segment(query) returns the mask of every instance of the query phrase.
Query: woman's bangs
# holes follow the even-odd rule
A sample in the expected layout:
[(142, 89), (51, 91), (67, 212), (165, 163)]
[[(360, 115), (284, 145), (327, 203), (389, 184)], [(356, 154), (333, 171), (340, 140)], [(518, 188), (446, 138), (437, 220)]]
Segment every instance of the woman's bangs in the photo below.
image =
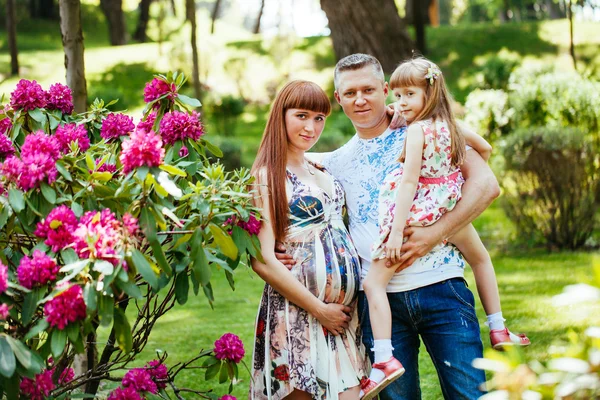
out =
[(302, 109), (329, 115), (331, 110), (331, 105), (329, 99), (321, 88), (317, 85), (311, 82), (304, 82), (299, 84), (295, 90), (292, 90), (284, 108), (289, 109), (293, 108), (298, 109)]

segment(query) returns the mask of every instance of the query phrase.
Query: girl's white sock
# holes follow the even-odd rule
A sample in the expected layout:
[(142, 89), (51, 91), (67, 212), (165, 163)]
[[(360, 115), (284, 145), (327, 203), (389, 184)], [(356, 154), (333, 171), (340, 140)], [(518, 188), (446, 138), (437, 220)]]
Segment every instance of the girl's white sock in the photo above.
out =
[[(393, 356), (393, 348), (391, 343), (391, 339), (382, 339), (380, 340), (374, 340), (374, 345), (372, 349), (371, 349), (374, 353), (374, 362), (379, 363), (387, 361)], [(385, 377), (384, 372), (376, 368), (372, 368), (369, 378), (374, 381), (378, 383), (382, 381)]]
[(487, 315), (487, 319), (486, 324), (490, 329), (491, 330), (501, 330), (505, 328), (505, 324), (504, 323), (505, 319), (503, 317), (502, 312), (498, 312), (493, 314)]

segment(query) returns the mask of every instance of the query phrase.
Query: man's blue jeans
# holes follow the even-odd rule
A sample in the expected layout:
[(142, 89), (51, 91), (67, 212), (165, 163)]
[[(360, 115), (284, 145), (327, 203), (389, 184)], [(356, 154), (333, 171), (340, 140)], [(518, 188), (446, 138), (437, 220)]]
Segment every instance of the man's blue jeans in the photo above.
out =
[[(408, 291), (388, 294), (392, 315), (392, 344), (394, 348), (393, 354), (402, 363), (406, 370), (405, 374), (380, 393), (380, 399), (421, 399), (421, 391), (419, 381), (418, 356), (420, 344), (419, 335), (422, 339), (437, 371), (442, 391), (445, 399), (478, 399), (483, 393), (478, 388), (485, 380), (484, 371), (473, 368), (472, 360), (482, 356), (483, 348), (480, 336), (480, 329), (475, 311), (473, 295), (462, 278), (454, 278), (445, 281)], [(366, 295), (361, 291), (359, 295), (358, 309), (363, 335), (363, 341), (372, 360), (373, 338)]]

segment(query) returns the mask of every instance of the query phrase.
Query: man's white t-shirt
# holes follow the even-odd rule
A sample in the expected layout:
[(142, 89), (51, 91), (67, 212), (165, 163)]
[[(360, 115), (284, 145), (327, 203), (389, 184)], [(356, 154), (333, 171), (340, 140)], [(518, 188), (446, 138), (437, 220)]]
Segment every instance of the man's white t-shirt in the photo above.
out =
[[(361, 259), (361, 281), (365, 278), (371, 264), (371, 246), (379, 234), (378, 220), (379, 206), (379, 193), (386, 176), (398, 166), (398, 158), (403, 146), (406, 127), (395, 130), (388, 129), (381, 135), (372, 139), (360, 139), (357, 134), (339, 149), (327, 155), (322, 162), (329, 172), (340, 181), (344, 189), (349, 217), (349, 231)], [(425, 286), (455, 277), (463, 277), (465, 264), (463, 257), (456, 247), (450, 244), (436, 246), (431, 252), (416, 261), (413, 265), (394, 275), (387, 288), (387, 292), (401, 292)]]

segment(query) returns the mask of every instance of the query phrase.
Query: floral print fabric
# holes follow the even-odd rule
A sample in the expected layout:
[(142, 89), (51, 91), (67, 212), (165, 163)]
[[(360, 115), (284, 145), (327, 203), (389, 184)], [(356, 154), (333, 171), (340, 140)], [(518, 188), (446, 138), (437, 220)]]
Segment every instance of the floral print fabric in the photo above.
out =
[(252, 371), (252, 380), (249, 399), (282, 399), (296, 389), (308, 392), (314, 399), (338, 399), (338, 393), (358, 385), (361, 378), (366, 375), (365, 352), (361, 342), (356, 306), (360, 274), (360, 267), (358, 255), (342, 220), (342, 211), (344, 204), (344, 193), (340, 183), (330, 175), (331, 186), (327, 190), (304, 184), (292, 173), (288, 171), (289, 220), (290, 224), (285, 244), (288, 254), (293, 254), (298, 263), (291, 270), (292, 274), (316, 296), (324, 302), (348, 305), (354, 309), (349, 327), (343, 334), (336, 336), (329, 333), (314, 316), (290, 302), (266, 283), (257, 316)]
[[(416, 226), (427, 226), (433, 224), (445, 213), (452, 210), (461, 197), (461, 188), (464, 180), (459, 168), (451, 164), (451, 138), (449, 128), (445, 121), (435, 121), (429, 120), (415, 122), (422, 127), (424, 136), (423, 155), (419, 181), (411, 209), (405, 225)], [(379, 221), (380, 233), (372, 248), (372, 259), (380, 259), (385, 257), (384, 250), (391, 230), (395, 212), (395, 202), (397, 189), (402, 179), (402, 165), (400, 165), (386, 177), (379, 198)]]

